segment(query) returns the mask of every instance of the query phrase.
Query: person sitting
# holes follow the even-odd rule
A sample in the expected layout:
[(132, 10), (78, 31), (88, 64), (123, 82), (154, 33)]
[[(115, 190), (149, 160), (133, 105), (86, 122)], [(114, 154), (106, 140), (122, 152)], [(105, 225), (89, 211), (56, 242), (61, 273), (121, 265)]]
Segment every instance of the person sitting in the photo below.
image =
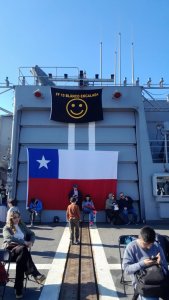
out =
[[(118, 202), (119, 207), (120, 211), (120, 214), (125, 224), (128, 225), (132, 223), (138, 224), (137, 223), (137, 215), (133, 206), (133, 200), (132, 198), (128, 196), (124, 196), (124, 194), (122, 191), (120, 194), (120, 198)], [(133, 219), (131, 222), (129, 219), (129, 214), (132, 214)]]
[(127, 206), (127, 211), (125, 211), (125, 213), (130, 214), (132, 215), (132, 219), (131, 222), (128, 218), (128, 221), (131, 225), (132, 223), (137, 225), (137, 215), (134, 207), (133, 206), (133, 199), (131, 197), (127, 196), (125, 196), (125, 198)]
[[(129, 275), (131, 275), (132, 284), (134, 288), (134, 290), (137, 290), (137, 282), (135, 277), (135, 273), (140, 270), (145, 269), (149, 266), (156, 264), (161, 265), (162, 269), (166, 275), (167, 273), (168, 268), (166, 259), (163, 251), (160, 245), (156, 242), (155, 241), (156, 234), (153, 228), (152, 228), (148, 226), (143, 226), (145, 227), (141, 228), (139, 238), (129, 243), (126, 248), (123, 256), (122, 267), (125, 273)], [(158, 299), (160, 298), (151, 296), (151, 297), (140, 296), (136, 291), (135, 294), (135, 298), (132, 299), (137, 299), (137, 296), (139, 296), (139, 300), (160, 300)], [(154, 257), (158, 258), (156, 259), (158, 260), (153, 260)]]
[(14, 288), (15, 289), (16, 297), (18, 299), (23, 297), (22, 291), (23, 289), (24, 273), (27, 275), (32, 275), (37, 283), (42, 283), (46, 279), (45, 275), (41, 274), (37, 269), (32, 259), (30, 250), (33, 245), (35, 240), (35, 236), (34, 232), (29, 229), (24, 222), (22, 222), (21, 218), (19, 213), (15, 211), (11, 211), (8, 216), (6, 224), (3, 228), (3, 248), (11, 251), (11, 260), (16, 263), (16, 272)]
[(89, 214), (89, 225), (92, 226), (94, 222), (94, 217), (95, 219), (96, 212), (93, 201), (92, 200), (90, 195), (88, 193), (85, 197), (85, 198), (82, 203), (82, 210), (84, 214)]
[(107, 223), (111, 223), (113, 220), (113, 201), (114, 197), (113, 193), (109, 193), (108, 195), (108, 199), (107, 197), (105, 204), (106, 220), (109, 222)]
[(17, 203), (15, 199), (10, 198), (10, 199), (7, 200), (7, 203), (9, 208), (7, 212), (6, 221), (9, 217), (9, 214), (13, 211), (19, 212), (20, 213), (19, 209), (16, 205)]
[(30, 213), (31, 225), (32, 226), (33, 226), (36, 215), (37, 216), (41, 214), (43, 207), (42, 202), (41, 200), (36, 198), (32, 198), (28, 209)]
[(7, 206), (7, 194), (4, 184), (1, 184), (0, 189), (0, 193), (2, 205)]
[(120, 215), (120, 212), (118, 203), (113, 194), (112, 210), (113, 211), (112, 215), (113, 219), (113, 224), (115, 225), (119, 225), (124, 224), (123, 220)]
[(74, 184), (72, 190), (69, 192), (68, 197), (70, 199), (72, 197), (76, 198), (76, 203), (79, 207), (81, 209), (82, 194), (80, 190), (78, 189), (78, 185), (76, 184)]

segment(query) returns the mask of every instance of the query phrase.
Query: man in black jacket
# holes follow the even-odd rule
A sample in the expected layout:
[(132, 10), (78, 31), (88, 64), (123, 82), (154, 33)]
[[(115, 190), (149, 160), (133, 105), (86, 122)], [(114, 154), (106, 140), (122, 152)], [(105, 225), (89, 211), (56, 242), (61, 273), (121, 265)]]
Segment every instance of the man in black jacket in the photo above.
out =
[(72, 189), (69, 193), (68, 198), (69, 196), (69, 199), (72, 197), (76, 198), (76, 203), (79, 207), (81, 210), (82, 195), (81, 191), (79, 190), (78, 189), (78, 185), (76, 184), (74, 184)]

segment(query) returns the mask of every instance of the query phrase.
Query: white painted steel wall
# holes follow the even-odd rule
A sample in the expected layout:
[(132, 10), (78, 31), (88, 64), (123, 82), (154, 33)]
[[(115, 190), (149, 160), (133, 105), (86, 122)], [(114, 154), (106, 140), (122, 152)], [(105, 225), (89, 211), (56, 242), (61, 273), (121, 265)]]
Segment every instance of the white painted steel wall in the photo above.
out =
[[(152, 162), (143, 102), (142, 95), (142, 87), (102, 87), (103, 91), (103, 100), (102, 98), (104, 116), (104, 120), (91, 124), (76, 124), (71, 130), (68, 124), (52, 121), (50, 119), (51, 96), (49, 87), (38, 87), (43, 95), (43, 98), (36, 98), (33, 93), (38, 88), (35, 86), (17, 86), (15, 92), (16, 92), (15, 115), (15, 127), (14, 132), (16, 137), (13, 143), (13, 155), (12, 159), (13, 169), (13, 178), (14, 184), (17, 180), (17, 187), (14, 185), (13, 192), (19, 201), (19, 205), (26, 220), (27, 216), (25, 209), (27, 170), (27, 166), (26, 147), (46, 147), (63, 149), (67, 149), (73, 146), (72, 143), (75, 142), (74, 149), (89, 149), (94, 146), (96, 150), (112, 150), (119, 151), (118, 178), (118, 194), (122, 191), (135, 199), (140, 201), (141, 213), (141, 217), (151, 220), (159, 219), (158, 210), (152, 192), (151, 177), (154, 171), (154, 166)], [(43, 217), (44, 221), (51, 221), (54, 215), (60, 215), (61, 220), (65, 220), (65, 212), (45, 211)], [(122, 95), (121, 99), (116, 100), (112, 98), (113, 93), (118, 89)], [(104, 215), (99, 213), (97, 217), (97, 221), (106, 219)], [(74, 137), (70, 139), (69, 132)], [(67, 143), (71, 140), (71, 144)]]

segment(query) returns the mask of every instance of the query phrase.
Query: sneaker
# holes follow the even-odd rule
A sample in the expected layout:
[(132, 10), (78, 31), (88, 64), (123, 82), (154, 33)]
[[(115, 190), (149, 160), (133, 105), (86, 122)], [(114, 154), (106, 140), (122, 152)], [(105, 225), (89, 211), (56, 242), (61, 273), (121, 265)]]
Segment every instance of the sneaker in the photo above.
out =
[(43, 274), (39, 274), (41, 275), (34, 276), (35, 281), (39, 284), (41, 284), (46, 280), (46, 276)]
[(77, 241), (76, 239), (75, 244), (78, 245), (79, 243), (78, 239)]
[(33, 222), (31, 222), (31, 227), (33, 227)]
[(16, 299), (20, 299), (23, 298), (23, 295), (21, 291), (19, 291), (15, 290), (15, 293)]
[(89, 226), (93, 226), (93, 222), (89, 222)]
[(23, 294), (16, 294), (16, 299), (20, 299), (23, 298)]

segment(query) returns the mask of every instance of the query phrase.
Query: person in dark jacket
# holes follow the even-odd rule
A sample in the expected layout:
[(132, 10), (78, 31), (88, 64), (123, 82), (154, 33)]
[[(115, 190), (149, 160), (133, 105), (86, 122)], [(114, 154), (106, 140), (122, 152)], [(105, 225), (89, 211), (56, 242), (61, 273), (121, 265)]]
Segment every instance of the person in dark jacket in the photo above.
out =
[[(132, 223), (137, 224), (137, 215), (134, 207), (133, 206), (133, 200), (132, 198), (128, 196), (124, 196), (124, 194), (122, 191), (120, 194), (120, 199), (118, 200), (119, 210), (120, 208), (120, 213), (125, 223), (128, 225)], [(132, 215), (132, 220), (129, 220), (129, 214)]]
[(68, 195), (68, 199), (73, 198), (71, 197), (76, 198), (76, 203), (79, 207), (81, 209), (82, 198), (82, 194), (80, 190), (78, 189), (78, 185), (76, 184), (74, 184), (72, 190), (70, 191)]
[(125, 196), (125, 198), (127, 206), (127, 214), (131, 214), (132, 216), (132, 221), (131, 219), (130, 223), (137, 224), (137, 216), (135, 208), (133, 206), (133, 199), (129, 196)]

